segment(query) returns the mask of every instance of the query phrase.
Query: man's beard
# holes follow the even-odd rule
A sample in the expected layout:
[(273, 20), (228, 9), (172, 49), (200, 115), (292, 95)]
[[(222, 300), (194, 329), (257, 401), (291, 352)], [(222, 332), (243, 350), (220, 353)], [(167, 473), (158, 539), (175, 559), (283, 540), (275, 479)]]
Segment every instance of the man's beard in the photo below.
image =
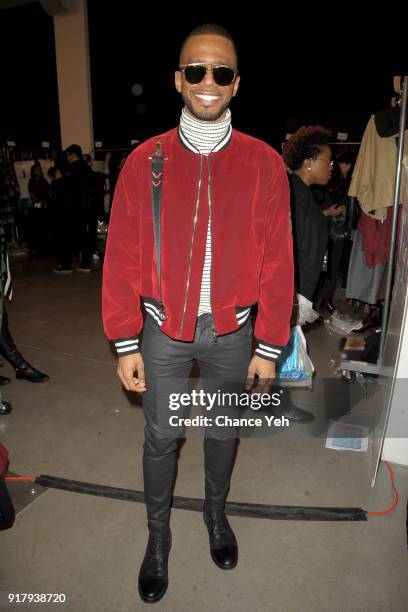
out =
[(215, 112), (211, 112), (209, 108), (206, 109), (202, 112), (198, 112), (194, 109), (192, 104), (189, 98), (183, 96), (184, 103), (190, 114), (194, 117), (200, 120), (212, 122), (216, 121), (221, 118), (224, 114), (229, 105), (229, 100), (225, 102), (225, 103), (219, 110)]

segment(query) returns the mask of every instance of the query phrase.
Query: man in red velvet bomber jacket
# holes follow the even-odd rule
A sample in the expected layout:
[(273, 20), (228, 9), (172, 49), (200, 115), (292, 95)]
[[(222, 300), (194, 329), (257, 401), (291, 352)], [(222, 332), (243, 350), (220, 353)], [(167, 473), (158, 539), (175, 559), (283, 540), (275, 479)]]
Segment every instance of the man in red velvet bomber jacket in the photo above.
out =
[[(293, 300), (293, 260), (287, 173), (280, 155), (264, 142), (232, 129), (229, 105), (239, 88), (236, 45), (228, 32), (216, 24), (206, 24), (193, 30), (182, 44), (179, 66), (175, 73), (175, 85), (184, 102), (179, 127), (146, 142), (130, 154), (120, 174), (112, 208), (103, 277), (103, 317), (105, 332), (117, 350), (119, 376), (127, 390), (141, 392), (146, 425), (143, 455), (144, 489), (149, 537), (146, 553), (139, 574), (139, 594), (146, 603), (160, 601), (168, 586), (168, 558), (171, 542), (170, 509), (175, 476), (178, 437), (183, 435), (182, 419), (174, 426), (176, 411), (170, 400), (186, 392), (193, 360), (198, 362), (204, 391), (217, 390), (229, 381), (252, 382), (257, 375), (261, 381), (275, 378), (275, 363), (289, 339), (289, 326)], [(211, 557), (220, 569), (232, 569), (238, 563), (237, 541), (224, 512), (237, 440), (237, 428), (206, 425), (204, 441), (205, 484), (204, 521), (208, 529)], [(257, 346), (251, 359), (252, 333), (250, 310), (255, 303), (259, 307), (254, 332)], [(206, 415), (233, 414), (232, 409), (213, 404), (211, 412), (206, 405)]]

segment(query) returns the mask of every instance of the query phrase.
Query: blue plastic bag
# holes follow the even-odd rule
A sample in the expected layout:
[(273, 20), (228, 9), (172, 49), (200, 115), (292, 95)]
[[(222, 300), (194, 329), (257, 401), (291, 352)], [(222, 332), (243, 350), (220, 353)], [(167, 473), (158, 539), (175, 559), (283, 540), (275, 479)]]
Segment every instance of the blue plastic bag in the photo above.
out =
[(306, 341), (300, 325), (292, 328), (289, 342), (283, 351), (278, 370), (278, 379), (298, 381), (306, 381), (311, 380), (314, 370), (313, 364), (307, 353)]

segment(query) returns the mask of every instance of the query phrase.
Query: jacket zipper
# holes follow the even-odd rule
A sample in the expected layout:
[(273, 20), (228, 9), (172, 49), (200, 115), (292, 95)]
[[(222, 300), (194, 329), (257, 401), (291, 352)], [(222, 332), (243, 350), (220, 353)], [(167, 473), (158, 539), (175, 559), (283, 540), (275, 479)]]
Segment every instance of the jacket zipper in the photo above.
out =
[(183, 310), (182, 317), (179, 328), (178, 335), (180, 337), (182, 332), (182, 328), (184, 323), (185, 314), (186, 310), (188, 293), (190, 281), (191, 267), (191, 263), (195, 231), (198, 215), (198, 211), (200, 195), (201, 187), (202, 174), (203, 164), (203, 156), (204, 155), (200, 154), (200, 169), (199, 174), (197, 194), (195, 210), (190, 248), (188, 264), (188, 270), (186, 286), (184, 304)]
[(211, 327), (213, 336), (214, 343), (217, 343), (217, 331), (215, 326), (214, 317), (213, 292), (213, 270), (214, 264), (213, 241), (214, 231), (212, 215), (211, 187), (211, 185), (210, 154), (207, 156), (208, 178), (208, 193), (209, 215), (210, 220), (211, 224), (211, 257), (210, 280), (210, 299), (212, 318), (213, 322)]

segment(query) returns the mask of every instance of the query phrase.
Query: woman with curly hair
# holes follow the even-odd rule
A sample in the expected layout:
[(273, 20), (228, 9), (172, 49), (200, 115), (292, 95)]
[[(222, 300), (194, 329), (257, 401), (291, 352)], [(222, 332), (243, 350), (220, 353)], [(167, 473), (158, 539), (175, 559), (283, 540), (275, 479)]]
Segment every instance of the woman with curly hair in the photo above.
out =
[(328, 228), (326, 217), (336, 216), (344, 211), (344, 207), (335, 204), (322, 211), (315, 199), (311, 189), (311, 185), (326, 185), (330, 179), (333, 163), (331, 159), (331, 150), (328, 144), (330, 131), (320, 126), (301, 127), (284, 146), (283, 157), (290, 174), (292, 216), (294, 240), (295, 272), (300, 314), (300, 324), (307, 322), (313, 322), (319, 315), (313, 311), (313, 299), (318, 283), (323, 264), (328, 242)]

